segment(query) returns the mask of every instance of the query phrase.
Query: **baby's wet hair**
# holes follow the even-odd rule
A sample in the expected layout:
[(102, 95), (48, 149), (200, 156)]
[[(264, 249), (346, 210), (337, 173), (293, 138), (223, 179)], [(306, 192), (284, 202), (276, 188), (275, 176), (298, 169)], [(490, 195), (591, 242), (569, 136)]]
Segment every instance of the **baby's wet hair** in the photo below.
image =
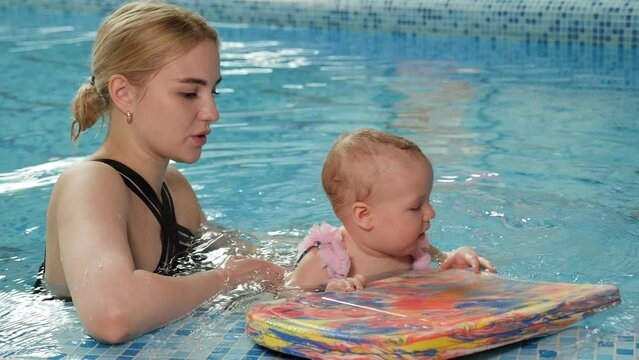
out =
[(322, 171), (322, 185), (336, 213), (345, 205), (359, 201), (366, 201), (371, 194), (373, 187), (373, 181), (379, 174), (380, 169), (376, 165), (375, 158), (379, 156), (393, 156), (399, 161), (408, 161), (416, 159), (428, 160), (419, 147), (412, 141), (403, 137), (371, 128), (364, 128), (347, 132), (340, 135), (326, 157)]

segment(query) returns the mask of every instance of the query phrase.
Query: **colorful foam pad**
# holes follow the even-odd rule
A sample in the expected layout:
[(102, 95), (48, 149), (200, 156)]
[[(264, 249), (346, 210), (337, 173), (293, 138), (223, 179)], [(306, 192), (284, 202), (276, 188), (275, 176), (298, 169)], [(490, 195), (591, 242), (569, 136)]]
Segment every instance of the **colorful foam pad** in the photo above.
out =
[(310, 293), (287, 299), (281, 299), (254, 305), (247, 315), (247, 335), (258, 344), (280, 352), (312, 359), (340, 358), (355, 359), (386, 358), (391, 359), (433, 358), (444, 359), (460, 356), (559, 331), (592, 313), (620, 303), (620, 294), (617, 286), (519, 281), (488, 273), (477, 274), (464, 270), (447, 270), (434, 272), (410, 272), (397, 276), (369, 283), (366, 289), (347, 293)]

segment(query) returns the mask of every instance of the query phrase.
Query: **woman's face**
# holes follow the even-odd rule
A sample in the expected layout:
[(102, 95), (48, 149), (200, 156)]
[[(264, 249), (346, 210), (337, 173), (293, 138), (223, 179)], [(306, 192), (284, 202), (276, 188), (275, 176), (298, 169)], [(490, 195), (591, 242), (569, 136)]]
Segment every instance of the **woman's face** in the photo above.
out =
[(213, 41), (206, 40), (163, 67), (144, 84), (136, 95), (137, 100), (132, 110), (135, 125), (133, 127), (141, 146), (155, 156), (181, 162), (191, 163), (198, 160), (209, 133), (211, 123), (220, 119), (214, 96), (217, 86), (221, 80), (219, 49)]

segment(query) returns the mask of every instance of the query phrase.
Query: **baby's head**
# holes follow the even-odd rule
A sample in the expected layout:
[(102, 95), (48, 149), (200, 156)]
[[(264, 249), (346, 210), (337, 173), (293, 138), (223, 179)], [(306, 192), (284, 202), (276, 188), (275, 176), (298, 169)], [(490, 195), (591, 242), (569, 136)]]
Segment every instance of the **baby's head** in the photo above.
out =
[(341, 135), (336, 141), (326, 158), (322, 172), (322, 184), (337, 216), (343, 221), (342, 212), (357, 202), (367, 202), (375, 198), (376, 192), (381, 190), (383, 182), (390, 177), (403, 175), (391, 173), (391, 169), (408, 169), (422, 165), (427, 169), (428, 182), (432, 185), (432, 167), (429, 160), (415, 143), (402, 137), (373, 129), (358, 129)]

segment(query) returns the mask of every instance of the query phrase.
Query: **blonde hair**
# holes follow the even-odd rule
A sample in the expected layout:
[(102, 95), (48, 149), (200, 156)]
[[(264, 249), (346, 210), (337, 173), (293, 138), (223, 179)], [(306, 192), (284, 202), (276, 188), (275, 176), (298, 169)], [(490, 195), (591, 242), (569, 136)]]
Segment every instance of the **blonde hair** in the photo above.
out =
[[(375, 165), (375, 158), (381, 155), (388, 156), (393, 156), (399, 160), (423, 159), (429, 161), (421, 150), (414, 142), (399, 136), (373, 129), (358, 129), (341, 135), (336, 141), (327, 156), (322, 169), (322, 184), (335, 212), (339, 215), (340, 209), (346, 204), (358, 201), (366, 201), (371, 194), (375, 179), (381, 170)], [(389, 154), (389, 147), (399, 151)]]
[(95, 124), (98, 118), (105, 116), (110, 106), (108, 83), (112, 75), (121, 74), (134, 84), (142, 84), (152, 74), (174, 59), (184, 54), (205, 40), (213, 40), (219, 47), (219, 38), (216, 32), (203, 17), (191, 11), (172, 5), (155, 1), (135, 1), (121, 6), (103, 21), (97, 32), (91, 60), (92, 76), (90, 81), (80, 86), (72, 103), (73, 121), (71, 125), (71, 138), (75, 142), (81, 133)]

